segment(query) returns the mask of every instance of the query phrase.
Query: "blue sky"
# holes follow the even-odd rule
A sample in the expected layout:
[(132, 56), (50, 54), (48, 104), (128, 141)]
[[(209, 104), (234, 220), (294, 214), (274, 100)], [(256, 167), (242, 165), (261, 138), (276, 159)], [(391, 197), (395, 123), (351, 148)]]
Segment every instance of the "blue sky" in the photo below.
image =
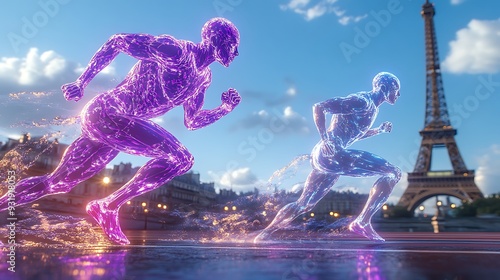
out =
[[(312, 119), (312, 104), (333, 97), (370, 89), (372, 76), (384, 70), (399, 76), (401, 83), (401, 97), (395, 105), (382, 104), (376, 125), (388, 120), (393, 123), (393, 132), (358, 142), (352, 148), (367, 150), (386, 158), (406, 172), (412, 171), (424, 121), (425, 81), (424, 24), (419, 12), (424, 1), (398, 0), (364, 1), (360, 0), (302, 0), (252, 1), (248, 0), (114, 1), (41, 0), (37, 1), (3, 1), (0, 11), (0, 142), (29, 130), (33, 136), (62, 130), (61, 142), (69, 143), (79, 135), (79, 125), (55, 125), (54, 117), (68, 118), (77, 115), (84, 104), (96, 94), (119, 83), (135, 61), (122, 54), (89, 85), (85, 98), (77, 103), (65, 101), (59, 89), (61, 85), (76, 79), (97, 49), (114, 33), (130, 33), (169, 34), (181, 39), (200, 42), (200, 29), (209, 18), (220, 16), (226, 17), (238, 27), (241, 35), (240, 54), (228, 69), (213, 63), (213, 83), (207, 91), (205, 109), (219, 106), (221, 93), (231, 87), (236, 88), (242, 96), (242, 102), (232, 113), (207, 128), (189, 132), (182, 125), (182, 109), (176, 109), (155, 120), (180, 139), (195, 157), (194, 171), (200, 173), (203, 181), (214, 181), (219, 188), (230, 187), (236, 190), (267, 189), (263, 184), (273, 172), (290, 162), (295, 156), (309, 153), (319, 138)], [(500, 102), (500, 1), (435, 0), (436, 14), (435, 19), (445, 92), (453, 126), (459, 130), (456, 139), (468, 169), (476, 169), (476, 182), (485, 194), (499, 192), (500, 144), (498, 109)], [(354, 189), (360, 192), (368, 192), (375, 178), (358, 179), (342, 178), (335, 189)], [(148, 159), (121, 155), (112, 163), (131, 162), (136, 166), (144, 164)], [(308, 169), (305, 165), (297, 175), (281, 187), (286, 188), (305, 179)], [(436, 151), (444, 160), (435, 160), (434, 170), (451, 168), (444, 151)], [(391, 201), (396, 203), (407, 184), (405, 176), (395, 189)]]

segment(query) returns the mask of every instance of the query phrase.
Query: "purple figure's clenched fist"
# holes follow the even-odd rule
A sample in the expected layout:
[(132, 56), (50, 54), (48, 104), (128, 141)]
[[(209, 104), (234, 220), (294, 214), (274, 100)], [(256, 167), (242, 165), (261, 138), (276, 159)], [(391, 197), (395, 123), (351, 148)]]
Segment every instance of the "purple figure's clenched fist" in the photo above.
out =
[(83, 89), (80, 83), (78, 82), (71, 82), (73, 83), (64, 84), (61, 88), (63, 92), (65, 99), (69, 101), (70, 100), (78, 101), (79, 100), (83, 97)]
[(229, 105), (232, 110), (234, 108), (240, 103), (241, 99), (241, 98), (239, 94), (235, 89), (231, 88), (228, 91), (224, 92), (223, 93), (221, 97), (222, 103), (225, 104)]

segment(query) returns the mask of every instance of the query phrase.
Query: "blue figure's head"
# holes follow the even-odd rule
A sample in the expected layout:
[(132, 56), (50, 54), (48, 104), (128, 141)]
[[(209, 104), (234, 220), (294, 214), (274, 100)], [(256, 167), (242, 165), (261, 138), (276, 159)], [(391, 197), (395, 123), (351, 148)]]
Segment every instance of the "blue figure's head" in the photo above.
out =
[(205, 23), (202, 29), (202, 43), (209, 45), (213, 51), (215, 60), (217, 61), (226, 67), (231, 63), (238, 54), (239, 38), (240, 40), (239, 32), (233, 23), (223, 18), (213, 18)]
[(385, 100), (390, 104), (394, 104), (400, 95), (400, 82), (398, 78), (394, 75), (388, 72), (379, 72), (374, 78), (372, 83), (373, 87), (373, 92), (380, 92), (384, 94)]

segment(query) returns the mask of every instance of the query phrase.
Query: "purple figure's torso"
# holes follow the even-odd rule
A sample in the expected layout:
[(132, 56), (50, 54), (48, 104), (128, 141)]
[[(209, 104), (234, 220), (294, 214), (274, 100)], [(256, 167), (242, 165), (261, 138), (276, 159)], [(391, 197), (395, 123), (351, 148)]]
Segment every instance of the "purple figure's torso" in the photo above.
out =
[(150, 119), (163, 115), (171, 109), (184, 103), (190, 97), (202, 87), (207, 87), (211, 81), (211, 70), (207, 67), (198, 69), (193, 52), (194, 44), (186, 41), (176, 40), (169, 36), (161, 36), (165, 38), (162, 50), (168, 49), (171, 56), (163, 58), (159, 56), (158, 61), (141, 60), (137, 62), (122, 82), (117, 87), (98, 96), (91, 101), (82, 112), (82, 116), (98, 108), (104, 108), (107, 114), (129, 115), (141, 118)]

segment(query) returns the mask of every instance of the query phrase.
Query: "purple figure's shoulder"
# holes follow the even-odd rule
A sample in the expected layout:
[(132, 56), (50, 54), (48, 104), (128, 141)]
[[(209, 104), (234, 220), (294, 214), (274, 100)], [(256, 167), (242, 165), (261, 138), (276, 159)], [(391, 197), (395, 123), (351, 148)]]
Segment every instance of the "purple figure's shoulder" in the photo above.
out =
[(120, 50), (138, 59), (151, 60), (155, 60), (160, 62), (175, 61), (179, 60), (186, 51), (190, 44), (186, 41), (177, 39), (169, 35), (162, 35), (156, 36), (148, 34), (136, 33), (120, 33), (112, 36), (110, 41), (115, 43)]
[(179, 40), (169, 35), (162, 35), (155, 37), (154, 41), (151, 45), (152, 48), (156, 50), (157, 54), (161, 57), (165, 59), (180, 59), (184, 53), (185, 54), (188, 49), (193, 47), (194, 43), (182, 40)]

